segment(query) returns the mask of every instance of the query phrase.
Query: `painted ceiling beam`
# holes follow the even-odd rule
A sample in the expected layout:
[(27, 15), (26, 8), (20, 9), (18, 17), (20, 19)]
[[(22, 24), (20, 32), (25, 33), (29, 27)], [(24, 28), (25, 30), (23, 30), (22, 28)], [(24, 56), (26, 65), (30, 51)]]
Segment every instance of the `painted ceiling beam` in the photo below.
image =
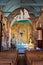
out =
[[(39, 9), (39, 7), (36, 7), (32, 6), (37, 12), (37, 9)], [(38, 3), (34, 0), (32, 0), (33, 2), (34, 3)]]
[(0, 1), (0, 6), (5, 6), (7, 4), (5, 3), (1, 3)]
[(10, 0), (3, 9), (5, 11), (7, 11), (10, 7), (11, 9), (12, 4), (13, 6), (13, 2), (14, 1)]
[(12, 1), (14, 0), (10, 0), (7, 4), (3, 9), (4, 11), (8, 11), (14, 6), (15, 9), (15, 6), (19, 6), (18, 1), (16, 0)]
[[(34, 7), (33, 5), (33, 7), (36, 11), (40, 11), (40, 7)], [(34, 0), (32, 0), (33, 2), (34, 3), (38, 3)]]
[(36, 1), (35, 0), (31, 0), (34, 2), (32, 3), (36, 3)]
[[(13, 13), (11, 12), (6, 12), (8, 11), (4, 12), (3, 10), (3, 13)], [(34, 11), (31, 12), (30, 10), (28, 13), (34, 13)], [(36, 13), (40, 13), (38, 12), (36, 11)]]
[(21, 6), (43, 6), (43, 3), (20, 3)]
[(9, 12), (5, 11), (7, 12), (3, 11), (3, 13), (11, 13), (13, 12)]

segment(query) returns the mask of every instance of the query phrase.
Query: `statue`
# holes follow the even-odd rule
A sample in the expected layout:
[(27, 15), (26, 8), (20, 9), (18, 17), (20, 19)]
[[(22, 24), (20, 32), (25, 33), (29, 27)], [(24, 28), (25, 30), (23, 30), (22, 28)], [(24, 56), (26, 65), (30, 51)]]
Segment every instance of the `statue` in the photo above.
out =
[(34, 49), (34, 45), (31, 38), (30, 37), (30, 41), (28, 45), (29, 49)]

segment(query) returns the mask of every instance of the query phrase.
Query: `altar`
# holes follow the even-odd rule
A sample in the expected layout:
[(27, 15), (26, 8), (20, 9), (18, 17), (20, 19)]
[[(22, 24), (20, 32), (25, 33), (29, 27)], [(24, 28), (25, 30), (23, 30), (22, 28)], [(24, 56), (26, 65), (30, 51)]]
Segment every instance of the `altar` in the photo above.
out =
[[(30, 36), (33, 42), (34, 41), (34, 37), (33, 37), (33, 27), (32, 27), (32, 23), (30, 19), (23, 19), (23, 20), (18, 20), (17, 22), (15, 22), (13, 26), (11, 26), (11, 36), (13, 37), (12, 40), (14, 39), (16, 42), (13, 41), (16, 47), (16, 49), (19, 53), (24, 53), (25, 52), (25, 50), (31, 49), (29, 47), (30, 47), (30, 45), (32, 45), (32, 44), (29, 45), (29, 42), (30, 42)], [(34, 46), (34, 44), (33, 45)], [(31, 47), (32, 47), (32, 46)]]
[(17, 49), (20, 54), (21, 54), (25, 52), (25, 50), (34, 50), (35, 48), (34, 42), (33, 44), (31, 37), (30, 39), (30, 42), (28, 43), (22, 43), (24, 42), (18, 43), (16, 45), (16, 51)]
[(16, 44), (16, 50), (21, 54), (22, 54), (26, 51), (24, 50), (28, 50), (28, 44), (21, 42), (23, 43), (20, 43)]

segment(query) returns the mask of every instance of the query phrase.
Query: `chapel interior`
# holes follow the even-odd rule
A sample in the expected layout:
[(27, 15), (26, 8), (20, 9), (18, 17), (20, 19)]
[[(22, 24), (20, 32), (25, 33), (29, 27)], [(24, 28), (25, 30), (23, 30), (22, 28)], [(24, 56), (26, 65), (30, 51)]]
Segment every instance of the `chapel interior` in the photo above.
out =
[(0, 65), (43, 65), (43, 0), (0, 0)]

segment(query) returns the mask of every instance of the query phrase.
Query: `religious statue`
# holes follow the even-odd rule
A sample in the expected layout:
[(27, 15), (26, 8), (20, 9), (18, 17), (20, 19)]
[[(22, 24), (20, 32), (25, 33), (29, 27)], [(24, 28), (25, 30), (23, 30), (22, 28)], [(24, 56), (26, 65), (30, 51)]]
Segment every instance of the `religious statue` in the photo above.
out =
[(34, 49), (34, 45), (31, 38), (30, 37), (30, 41), (28, 45), (29, 49)]

